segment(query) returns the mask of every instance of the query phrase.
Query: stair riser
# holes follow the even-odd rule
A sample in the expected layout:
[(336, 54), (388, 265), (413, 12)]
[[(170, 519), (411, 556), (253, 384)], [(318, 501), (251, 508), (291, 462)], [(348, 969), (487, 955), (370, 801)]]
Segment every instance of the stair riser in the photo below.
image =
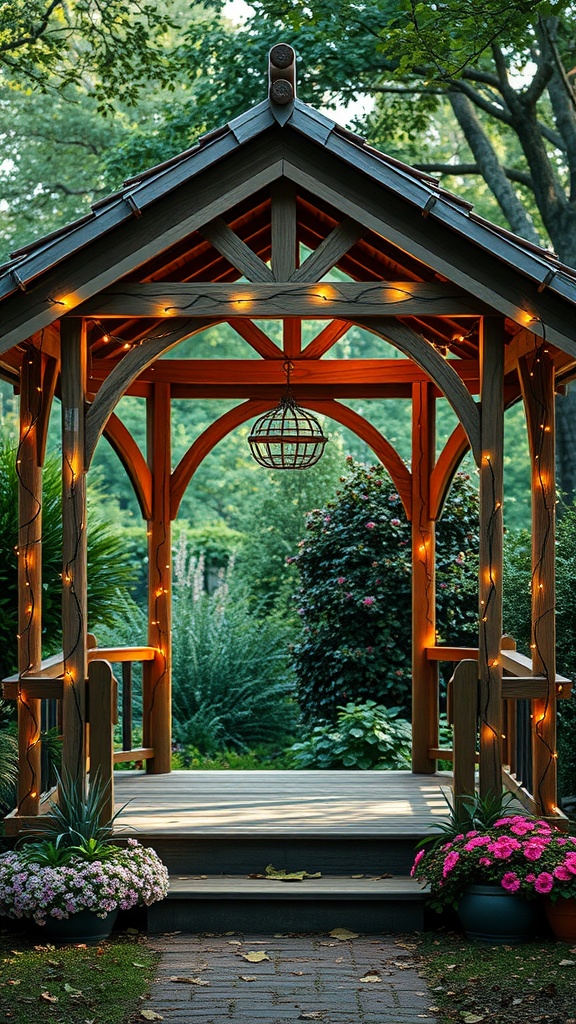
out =
[(179, 837), (157, 836), (144, 837), (139, 835), (139, 841), (154, 848), (167, 866), (171, 874), (241, 874), (262, 873), (270, 863), (278, 869), (301, 870), (332, 875), (344, 875), (362, 873), (404, 875), (408, 874), (414, 859), (416, 839), (406, 839), (362, 839), (274, 837), (269, 836), (255, 837), (216, 836), (206, 837)]
[(364, 934), (396, 933), (420, 931), (424, 928), (424, 900), (398, 900), (392, 899), (378, 901), (329, 899), (316, 901), (282, 900), (253, 900), (168, 899), (148, 908), (148, 929), (150, 933), (178, 931), (193, 933), (251, 932), (271, 935), (281, 932), (328, 932), (334, 928), (346, 928)]

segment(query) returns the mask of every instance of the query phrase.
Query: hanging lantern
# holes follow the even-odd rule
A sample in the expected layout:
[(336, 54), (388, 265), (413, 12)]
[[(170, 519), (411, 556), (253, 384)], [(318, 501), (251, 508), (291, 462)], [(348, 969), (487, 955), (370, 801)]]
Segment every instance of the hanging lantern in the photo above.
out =
[(290, 387), (290, 372), (293, 364), (286, 362), (283, 366), (287, 379), (286, 388), (277, 407), (257, 420), (248, 439), (253, 458), (263, 467), (274, 469), (306, 469), (316, 464), (321, 457), (327, 440), (317, 419), (310, 413), (297, 405)]

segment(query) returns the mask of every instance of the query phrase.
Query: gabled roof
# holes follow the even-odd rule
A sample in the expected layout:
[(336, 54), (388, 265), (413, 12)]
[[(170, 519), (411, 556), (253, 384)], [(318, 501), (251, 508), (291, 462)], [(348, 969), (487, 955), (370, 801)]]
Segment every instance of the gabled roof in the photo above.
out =
[[(387, 191), (415, 215), (424, 218), (432, 231), (437, 224), (453, 238), (452, 251), (437, 261), (433, 273), (452, 280), (475, 295), (475, 277), (459, 275), (458, 246), (472, 246), (486, 255), (478, 294), (488, 305), (525, 327), (535, 304), (532, 298), (526, 302), (516, 283), (518, 273), (527, 283), (526, 291), (532, 297), (546, 291), (546, 299), (537, 304), (537, 318), (544, 322), (550, 302), (560, 299), (558, 315), (551, 318), (551, 340), (562, 347), (567, 338), (567, 350), (576, 355), (576, 344), (570, 326), (574, 317), (565, 304), (576, 305), (576, 270), (562, 264), (555, 255), (477, 216), (470, 204), (442, 188), (434, 178), (372, 148), (364, 140), (297, 99), (286, 108), (266, 100), (219, 129), (201, 137), (196, 145), (183, 153), (126, 181), (121, 190), (95, 203), (90, 214), (18, 250), (11, 261), (0, 268), (0, 303), (20, 292), (34, 291), (34, 285), (64, 262), (105, 239), (108, 234), (143, 217), (149, 209), (207, 171), (218, 175), (218, 169), (269, 132), (281, 131), (288, 148), (297, 148), (299, 137), (332, 158), (333, 194), (338, 194), (338, 164), (366, 181), (368, 188)], [(506, 295), (499, 288), (499, 264), (505, 265), (513, 276)], [(56, 303), (53, 309), (45, 311), (42, 323), (55, 321), (62, 312)], [(30, 334), (39, 329), (38, 307), (35, 317), (30, 317)], [(128, 261), (124, 261), (116, 280), (131, 272)], [(410, 247), (396, 240), (396, 252), (411, 253)], [(86, 299), (90, 287), (85, 283), (77, 302)], [(103, 285), (96, 279), (91, 294), (99, 291)], [(413, 250), (414, 259), (424, 259)]]

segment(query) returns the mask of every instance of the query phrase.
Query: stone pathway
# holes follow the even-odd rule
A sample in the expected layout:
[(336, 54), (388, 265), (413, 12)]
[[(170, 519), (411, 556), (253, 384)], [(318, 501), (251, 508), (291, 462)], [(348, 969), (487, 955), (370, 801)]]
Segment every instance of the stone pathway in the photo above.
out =
[(144, 1009), (159, 1014), (167, 1024), (287, 1024), (294, 1021), (316, 1021), (322, 1024), (419, 1024), (422, 1020), (434, 1024), (433, 998), (415, 969), (410, 953), (391, 936), (361, 936), (342, 940), (326, 935), (247, 936), (240, 934), (202, 936), (175, 933), (151, 937), (150, 944), (162, 954), (150, 1000), (145, 1003)]

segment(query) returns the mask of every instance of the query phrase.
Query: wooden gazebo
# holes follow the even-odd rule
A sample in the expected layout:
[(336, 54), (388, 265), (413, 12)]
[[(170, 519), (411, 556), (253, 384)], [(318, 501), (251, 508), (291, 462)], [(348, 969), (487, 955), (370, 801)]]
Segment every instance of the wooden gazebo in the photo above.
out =
[[(14, 831), (42, 811), (39, 732), (42, 700), (61, 703), (64, 766), (79, 780), (96, 765), (109, 778), (113, 761), (143, 759), (152, 774), (170, 771), (171, 526), (184, 493), (202, 459), (231, 430), (276, 405), (285, 380), (283, 365), (289, 359), (297, 404), (342, 423), (362, 437), (389, 470), (413, 528), (413, 773), (434, 773), (438, 756), (438, 662), (456, 662), (453, 699), (456, 792), (470, 791), (473, 783), (478, 720), (480, 789), (485, 793), (499, 789), (502, 775), (531, 807), (556, 815), (556, 699), (570, 689), (556, 674), (554, 616), (554, 403), (561, 385), (576, 375), (576, 273), (549, 253), (483, 220), (432, 178), (378, 152), (295, 97), (294, 56), (289, 47), (271, 50), (269, 96), (261, 104), (203, 138), (190, 150), (129, 180), (119, 192), (97, 203), (90, 214), (16, 253), (0, 271), (0, 373), (20, 392), (19, 674), (4, 683), (4, 694), (18, 701), (20, 760), (19, 804), (10, 824)], [(86, 614), (86, 475), (102, 434), (115, 448), (132, 482), (149, 532), (149, 646), (110, 652), (93, 647)], [(458, 465), (469, 449), (480, 472), (479, 648), (466, 651), (436, 645), (434, 588), (435, 526)], [(503, 419), (506, 406), (524, 401), (531, 450), (533, 518), (532, 659), (520, 656), (502, 636), (502, 531)], [(63, 549), (63, 654), (43, 662), (41, 658), (42, 471), (48, 418), (54, 394), (62, 405)], [(143, 748), (112, 753), (114, 681), (108, 660), (144, 662)], [(169, 449), (172, 399), (233, 398), (239, 403), (202, 433), (175, 467)], [(342, 400), (412, 398), (412, 470), (407, 467), (388, 440)], [(180, 342), (220, 322), (229, 322), (251, 354), (246, 360), (160, 359)], [(402, 359), (323, 359), (352, 325), (359, 325), (397, 348)], [(146, 399), (148, 439), (143, 453), (113, 410), (124, 394)], [(516, 702), (531, 701), (532, 777), (518, 776)], [(435, 400), (446, 397), (459, 424), (436, 458)], [(255, 321), (281, 320), (283, 343), (277, 345)], [(304, 320), (324, 322), (313, 339), (303, 346), (301, 326)]]

